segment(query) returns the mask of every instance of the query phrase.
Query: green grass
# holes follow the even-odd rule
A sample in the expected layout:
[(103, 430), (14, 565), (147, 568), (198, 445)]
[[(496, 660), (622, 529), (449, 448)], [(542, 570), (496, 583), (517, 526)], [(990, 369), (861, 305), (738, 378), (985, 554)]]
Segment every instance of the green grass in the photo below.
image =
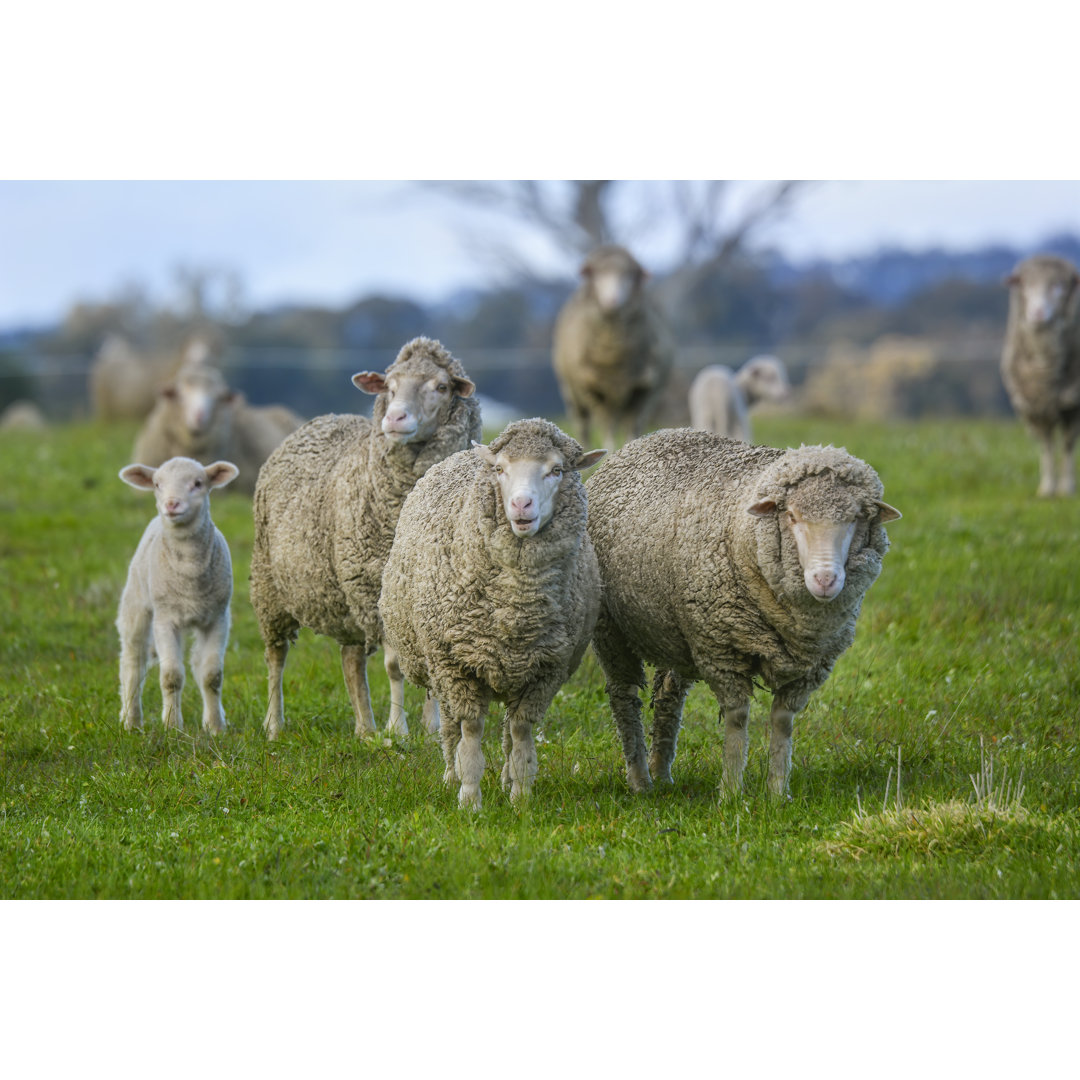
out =
[[(163, 733), (155, 668), (147, 681), (145, 732), (120, 731), (115, 613), (129, 558), (153, 505), (117, 479), (134, 435), (130, 428), (76, 425), (39, 434), (0, 433), (0, 895), (7, 898), (310, 897), (466, 898), (1069, 897), (1080, 895), (1080, 775), (1076, 751), (1080, 688), (1078, 647), (1080, 500), (1037, 501), (1035, 451), (1016, 423), (931, 422), (882, 426), (777, 418), (757, 423), (757, 437), (776, 445), (834, 441), (875, 464), (904, 519), (889, 528), (893, 549), (865, 602), (856, 641), (796, 723), (792, 800), (779, 804), (764, 795), (766, 700), (755, 705), (746, 792), (739, 800), (717, 801), (722, 751), (714, 701), (701, 685), (689, 697), (672, 790), (643, 797), (629, 794), (599, 671), (591, 655), (554, 703), (540, 733), (540, 774), (531, 804), (516, 811), (499, 788), (498, 714), (489, 718), (482, 814), (463, 814), (441, 782), (441, 754), (434, 738), (355, 740), (335, 644), (304, 632), (286, 670), (287, 730), (274, 745), (263, 738), (266, 669), (246, 586), (253, 533), (248, 498), (222, 493), (214, 497), (214, 517), (232, 546), (236, 583), (224, 695), (230, 730), (215, 740), (198, 733), (199, 697), (191, 679), (185, 693), (186, 734)], [(992, 757), (996, 777), (1023, 778), (1022, 797), (979, 798), (973, 781)], [(377, 715), (388, 714), (388, 690), (379, 655), (369, 665)], [(410, 715), (419, 718), (420, 693), (408, 687)]]

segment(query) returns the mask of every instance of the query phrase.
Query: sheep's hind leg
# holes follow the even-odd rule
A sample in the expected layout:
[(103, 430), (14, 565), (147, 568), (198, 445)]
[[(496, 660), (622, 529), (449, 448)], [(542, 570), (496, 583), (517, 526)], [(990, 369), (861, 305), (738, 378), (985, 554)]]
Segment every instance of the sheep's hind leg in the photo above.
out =
[(461, 723), (450, 716), (443, 718), (440, 728), (441, 741), (445, 767), (443, 782), (448, 786), (453, 785), (455, 781), (459, 779), (456, 766), (456, 752), (461, 739)]
[(121, 631), (120, 676), (121, 710), (120, 720), (125, 730), (142, 728), (143, 718), (141, 698), (152, 649), (151, 624), (151, 613), (147, 611), (121, 611), (120, 625), (130, 624)]
[(641, 704), (638, 688), (645, 685), (645, 674), (641, 660), (634, 656), (625, 640), (602, 611), (593, 640), (593, 646), (605, 675), (607, 694), (627, 765), (627, 779), (629, 788), (636, 793), (648, 791), (652, 786), (647, 760), (645, 734), (641, 716)]
[(355, 733), (358, 737), (372, 734), (377, 731), (372, 708), (366, 670), (366, 651), (363, 645), (341, 645), (342, 667), (346, 685), (355, 716)]
[(1036, 437), (1040, 445), (1040, 481), (1037, 493), (1038, 497), (1052, 497), (1056, 491), (1056, 482), (1055, 478), (1056, 468), (1054, 438), (1053, 430), (1040, 430), (1035, 432)]
[(649, 769), (653, 782), (668, 785), (672, 784), (671, 767), (676, 755), (678, 733), (680, 728), (684, 703), (691, 684), (672, 671), (657, 670), (654, 680), (653, 707), (653, 723), (649, 763)]
[(439, 703), (429, 689), (426, 695), (423, 708), (422, 719), (423, 727), (428, 734), (438, 733), (440, 729), (440, 708)]
[(1064, 428), (1062, 444), (1062, 454), (1056, 490), (1059, 496), (1070, 496), (1076, 493), (1075, 468), (1075, 448), (1080, 432), (1080, 418)]
[(271, 741), (277, 738), (285, 724), (283, 692), (283, 673), (290, 646), (289, 638), (283, 636), (281, 640), (266, 645), (264, 655), (268, 673), (268, 703), (263, 725), (265, 733)]
[(794, 711), (774, 699), (770, 715), (771, 727), (769, 753), (769, 765), (768, 786), (771, 795), (782, 796), (787, 794), (792, 754), (792, 740)]
[(403, 735), (408, 735), (407, 716), (404, 709), (404, 680), (399, 661), (398, 654), (388, 645), (384, 644), (384, 665), (388, 678), (390, 690), (390, 714), (386, 730)]
[(745, 700), (721, 706), (720, 716), (725, 722), (725, 728), (721, 790), (722, 795), (736, 794), (741, 791), (743, 775), (748, 757), (748, 723), (750, 708), (749, 700)]

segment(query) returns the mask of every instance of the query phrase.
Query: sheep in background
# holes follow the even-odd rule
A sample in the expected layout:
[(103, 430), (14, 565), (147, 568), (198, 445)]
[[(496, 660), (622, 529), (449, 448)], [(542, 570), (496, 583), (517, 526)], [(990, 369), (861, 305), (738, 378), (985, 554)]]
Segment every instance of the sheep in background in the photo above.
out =
[(160, 387), (167, 381), (172, 363), (158, 358), (151, 359), (138, 354), (126, 339), (117, 334), (110, 334), (105, 338), (89, 370), (89, 385), (92, 413), (97, 420), (143, 420), (154, 408)]
[[(588, 481), (589, 529), (602, 574), (602, 609), (592, 644), (606, 676), (611, 707), (627, 763), (628, 782), (635, 792), (651, 788), (652, 778), (669, 784), (685, 697), (694, 680), (705, 680), (717, 698), (725, 725), (723, 789), (738, 790), (747, 758), (747, 721), (755, 682), (772, 690), (769, 789), (776, 794), (787, 791), (793, 720), (851, 643), (864, 593), (877, 577), (889, 542), (883, 525), (901, 515), (882, 501), (882, 483), (872, 468), (839, 448), (811, 446), (786, 451), (754, 446), (688, 429), (663, 430), (629, 444)], [(653, 734), (648, 762), (638, 693), (646, 662), (655, 665)]]
[(31, 401), (20, 399), (9, 404), (0, 414), (0, 430), (42, 430), (48, 427), (48, 423), (44, 414), (38, 405)]
[(692, 382), (688, 396), (691, 428), (752, 443), (749, 412), (758, 402), (783, 400), (790, 392), (786, 369), (782, 361), (773, 356), (761, 355), (748, 360), (737, 372), (723, 365), (710, 365), (700, 371)]
[[(1074, 448), (1080, 433), (1080, 273), (1069, 261), (1052, 255), (1037, 255), (1020, 262), (1005, 282), (1010, 288), (1010, 305), (1001, 368), (1003, 380), (1013, 407), (1041, 447), (1039, 496), (1075, 494)], [(1061, 442), (1060, 466), (1056, 460), (1055, 443), (1059, 430)]]
[(139, 461), (155, 466), (173, 456), (187, 456), (203, 462), (226, 458), (238, 464), (241, 479), (234, 489), (252, 495), (260, 467), (282, 440), (303, 423), (302, 418), (283, 406), (251, 406), (241, 393), (230, 389), (220, 371), (207, 362), (207, 350), (189, 347), (187, 358), (171, 381), (161, 389), (157, 403), (136, 438), (133, 455)]
[[(372, 420), (356, 415), (326, 415), (310, 421), (283, 441), (260, 470), (254, 498), (255, 535), (251, 566), (251, 598), (265, 645), (269, 697), (264, 729), (274, 739), (284, 725), (283, 672), (289, 647), (302, 625), (335, 639), (341, 646), (343, 673), (354, 713), (357, 736), (376, 731), (366, 673), (366, 657), (377, 649), (383, 637), (377, 607), (383, 571), (404, 499), (429, 467), (481, 438), (480, 410), (472, 396), (475, 388), (460, 363), (438, 342), (421, 336), (406, 344), (385, 373), (360, 372), (351, 380), (361, 391), (377, 395)], [(391, 695), (389, 730), (407, 733), (403, 681), (393, 649), (384, 650)], [(430, 701), (425, 709), (425, 725), (430, 732), (438, 728), (436, 705)]]
[(606, 245), (593, 251), (581, 267), (582, 283), (559, 312), (554, 329), (553, 364), (562, 397), (577, 435), (587, 445), (594, 422), (610, 446), (616, 445), (616, 428), (626, 424), (635, 436), (642, 433), (670, 376), (674, 348), (658, 311), (643, 290), (646, 271), (625, 248)]
[(594, 465), (606, 451), (583, 452), (581, 446), (545, 419), (513, 422), (487, 447), (478, 444), (432, 467), (405, 500), (384, 574), (379, 608), (386, 638), (409, 681), (429, 689), (443, 709), (441, 728), (447, 783), (460, 779), (459, 804), (479, 809), (484, 758), (481, 745), (486, 709), (492, 700), (505, 701), (503, 786), (514, 801), (529, 795), (538, 769), (532, 733), (559, 689), (577, 667), (591, 637), (598, 612), (600, 584), (596, 558), (586, 532), (586, 496), (578, 472)]
[(211, 519), (209, 501), (210, 489), (223, 487), (237, 477), (236, 465), (222, 460), (204, 467), (192, 459), (177, 456), (155, 469), (142, 464), (127, 465), (118, 475), (132, 487), (154, 491), (158, 515), (148, 524), (131, 561), (116, 623), (120, 638), (121, 721), (126, 730), (142, 727), (142, 691), (148, 666), (155, 655), (159, 658), (163, 726), (182, 730), (181, 697), (185, 678), (182, 639), (187, 630), (195, 634), (190, 660), (203, 697), (203, 729), (215, 735), (227, 726), (221, 702), (224, 655), (229, 635), (232, 573), (228, 544)]

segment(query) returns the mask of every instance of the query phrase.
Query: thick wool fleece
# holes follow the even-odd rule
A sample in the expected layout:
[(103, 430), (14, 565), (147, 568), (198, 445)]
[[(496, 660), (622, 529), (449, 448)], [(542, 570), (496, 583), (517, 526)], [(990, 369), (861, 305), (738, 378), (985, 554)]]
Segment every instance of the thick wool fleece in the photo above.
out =
[[(314, 419), (286, 438), (260, 470), (254, 501), (255, 537), (251, 567), (251, 600), (267, 645), (294, 640), (301, 625), (346, 645), (359, 645), (372, 653), (381, 642), (377, 606), (383, 569), (404, 499), (429, 466), (481, 438), (480, 410), (475, 398), (453, 397), (447, 418), (426, 443), (394, 444), (380, 430), (389, 395), (376, 396), (373, 421), (361, 416), (331, 414)], [(421, 337), (404, 346), (386, 376), (406, 368), (434, 376), (441, 368), (456, 378), (467, 378), (461, 364), (437, 342)]]
[[(661, 431), (631, 443), (613, 457), (589, 480), (589, 532), (596, 548), (603, 584), (603, 604), (594, 644), (609, 680), (627, 686), (644, 685), (643, 660), (690, 680), (705, 679), (723, 705), (752, 697), (754, 682), (760, 680), (797, 712), (828, 676), (837, 658), (851, 643), (864, 592), (879, 574), (888, 541), (874, 502), (882, 497), (882, 484), (870, 466), (833, 447), (806, 447), (787, 451), (758, 447), (687, 429)], [(843, 590), (830, 604), (819, 603), (808, 593), (794, 543), (783, 533), (778, 514), (756, 519), (746, 509), (766, 497), (795, 508), (810, 520), (842, 520), (858, 514)]]
[[(475, 452), (466, 450), (432, 467), (407, 498), (384, 574), (380, 606), (387, 642), (397, 651), (406, 679), (432, 690), (452, 718), (481, 709), (493, 698), (513, 705), (536, 693), (530, 720), (540, 719), (558, 688), (577, 667), (592, 635), (599, 606), (599, 575), (595, 556), (586, 531), (586, 495), (578, 473), (568, 470), (562, 478), (552, 518), (536, 537), (516, 537), (506, 517), (493, 469)], [(513, 425), (489, 445), (493, 452), (504, 450), (514, 457), (545, 453), (554, 444), (572, 464), (581, 457), (581, 446), (545, 421), (531, 420)]]

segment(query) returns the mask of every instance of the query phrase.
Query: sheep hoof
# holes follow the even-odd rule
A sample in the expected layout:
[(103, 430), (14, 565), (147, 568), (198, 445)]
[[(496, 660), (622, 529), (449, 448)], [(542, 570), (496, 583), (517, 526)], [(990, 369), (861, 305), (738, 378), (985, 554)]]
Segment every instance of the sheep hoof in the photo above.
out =
[(409, 735), (409, 730), (407, 720), (407, 714), (401, 709), (392, 710), (387, 726), (387, 732), (404, 736)]
[(505, 762), (502, 769), (501, 776), (501, 786), (504, 791), (511, 789), (511, 779), (509, 766), (509, 762)]
[(219, 716), (206, 717), (203, 721), (203, 730), (213, 736), (223, 733), (227, 727), (227, 723), (223, 713)]
[(367, 721), (357, 721), (355, 726), (354, 733), (357, 738), (361, 738), (377, 734), (377, 729), (373, 722)]
[(653, 784), (657, 786), (673, 786), (673, 780), (670, 769), (670, 765), (659, 761), (650, 761), (649, 770)]
[(445, 769), (443, 776), (443, 782), (447, 787), (454, 785), (458, 779), (454, 767), (450, 766)]
[(126, 731), (141, 730), (143, 722), (141, 717), (129, 716), (127, 717), (121, 716), (121, 723)]
[(522, 806), (528, 802), (531, 794), (531, 790), (521, 785), (514, 783), (511, 788), (509, 797), (512, 804), (518, 806)]
[(652, 790), (652, 781), (651, 779), (647, 767), (637, 768), (628, 765), (627, 774), (628, 785), (633, 793), (644, 793)]
[(470, 809), (475, 812), (479, 811), (481, 807), (481, 794), (478, 786), (468, 788), (463, 784), (458, 794), (459, 806), (464, 809)]

